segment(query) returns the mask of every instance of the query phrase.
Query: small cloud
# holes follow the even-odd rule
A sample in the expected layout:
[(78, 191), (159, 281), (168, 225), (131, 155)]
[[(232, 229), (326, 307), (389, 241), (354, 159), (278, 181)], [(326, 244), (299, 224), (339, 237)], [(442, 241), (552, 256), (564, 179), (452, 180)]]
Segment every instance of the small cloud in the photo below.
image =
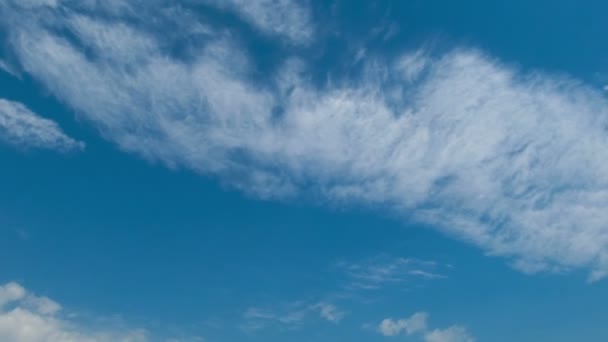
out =
[(20, 78), (21, 78), (18, 71), (11, 65), (7, 62), (3, 60), (0, 60), (0, 70), (1, 70), (15, 77)]
[(391, 337), (404, 334), (409, 335), (418, 335), (422, 337), (425, 342), (474, 342), (475, 340), (464, 327), (456, 325), (451, 326), (445, 329), (437, 329), (429, 330), (428, 323), (429, 314), (425, 312), (417, 312), (408, 318), (402, 319), (384, 319), (378, 326), (378, 332), (384, 336)]
[(6, 304), (23, 299), (27, 293), (24, 288), (15, 282), (11, 282), (0, 287), (0, 309), (2, 309)]
[(245, 312), (243, 316), (248, 319), (275, 319), (276, 317), (274, 313), (262, 309), (256, 308), (248, 308)]
[(262, 308), (254, 307), (246, 309), (243, 316), (246, 322), (240, 326), (244, 331), (249, 333), (273, 327), (283, 330), (290, 330), (299, 328), (309, 312), (307, 308), (298, 303), (292, 303), (280, 308)]
[(405, 332), (409, 335), (427, 330), (427, 320), (429, 315), (424, 312), (418, 312), (413, 315), (409, 318), (396, 320), (390, 319), (385, 319), (380, 323), (379, 330), (380, 333), (385, 336), (396, 336), (404, 332)]
[(356, 263), (342, 262), (338, 263), (337, 267), (341, 269), (350, 279), (347, 287), (352, 289), (367, 290), (376, 290), (386, 286), (398, 284), (409, 283), (422, 279), (429, 280), (446, 278), (445, 271), (450, 266), (438, 264), (437, 262), (412, 258), (396, 258), (383, 255)]
[(465, 328), (460, 326), (452, 326), (443, 330), (437, 329), (427, 333), (424, 337), (425, 342), (473, 342), (475, 341), (473, 337), (471, 337)]
[(0, 140), (19, 148), (37, 148), (50, 149), (65, 152), (76, 150), (83, 150), (85, 146), (84, 142), (77, 141), (63, 133), (58, 124), (53, 121), (41, 117), (20, 103), (3, 99), (0, 99)]
[(313, 308), (319, 310), (320, 317), (325, 319), (330, 322), (334, 323), (338, 323), (342, 320), (345, 315), (345, 313), (332, 304), (321, 302), (314, 305)]
[(352, 63), (353, 65), (358, 63), (366, 57), (367, 53), (367, 49), (363, 47), (359, 49), (358, 49), (355, 55), (353, 63)]
[(416, 269), (409, 271), (409, 274), (415, 276), (428, 279), (441, 279), (446, 277), (443, 275), (425, 271), (423, 270)]
[(297, 301), (273, 308), (261, 308), (255, 307), (249, 308), (244, 312), (243, 316), (247, 322), (241, 327), (246, 331), (251, 332), (274, 326), (283, 329), (289, 330), (298, 328), (307, 321), (315, 318), (315, 317), (337, 324), (343, 319), (346, 313), (339, 308), (334, 304), (326, 302), (322, 302), (312, 303), (304, 301)]

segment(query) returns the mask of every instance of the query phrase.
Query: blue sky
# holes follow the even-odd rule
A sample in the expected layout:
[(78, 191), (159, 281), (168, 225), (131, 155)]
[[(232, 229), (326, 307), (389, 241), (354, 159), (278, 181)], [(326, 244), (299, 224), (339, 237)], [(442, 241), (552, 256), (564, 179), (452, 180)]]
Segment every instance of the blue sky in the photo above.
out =
[(603, 341), (607, 339), (608, 213), (608, 65), (606, 3), (565, 1), (378, 1), (218, 0), (150, 1), (0, 0), (0, 235), (0, 340), (26, 342), (116, 341), (209, 342), (409, 341), (436, 342), (504, 341)]

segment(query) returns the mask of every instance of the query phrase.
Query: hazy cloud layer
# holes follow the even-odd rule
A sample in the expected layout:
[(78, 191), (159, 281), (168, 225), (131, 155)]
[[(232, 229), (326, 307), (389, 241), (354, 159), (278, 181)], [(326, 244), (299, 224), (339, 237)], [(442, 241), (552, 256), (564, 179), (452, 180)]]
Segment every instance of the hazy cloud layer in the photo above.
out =
[[(523, 73), (475, 50), (454, 50), (439, 56), (420, 50), (392, 59), (365, 57), (363, 75), (316, 86), (306, 76), (310, 66), (298, 58), (287, 59), (265, 83), (254, 79), (252, 58), (228, 35), (205, 28), (196, 15), (184, 9), (158, 12), (155, 21), (133, 26), (133, 20), (140, 20), (146, 10), (130, 17), (125, 10), (119, 15), (109, 9), (121, 1), (95, 5), (105, 9), (103, 19), (70, 1), (24, 6), (10, 1), (0, 4), (11, 54), (25, 72), (43, 84), (51, 93), (99, 129), (103, 136), (119, 145), (121, 149), (175, 167), (186, 167), (203, 174), (214, 174), (233, 186), (262, 197), (295, 197), (305, 192), (323, 200), (380, 206), (481, 247), (488, 254), (508, 257), (518, 269), (529, 272), (588, 268), (592, 279), (603, 278), (608, 273), (608, 137), (608, 102), (602, 91), (570, 79), (537, 73)], [(173, 53), (182, 36), (192, 37), (183, 56)], [(281, 33), (286, 30), (269, 18), (255, 24)], [(170, 25), (180, 34), (172, 35), (158, 25)], [(255, 7), (240, 9), (244, 13), (258, 13)], [(58, 32), (70, 32), (69, 38)]]

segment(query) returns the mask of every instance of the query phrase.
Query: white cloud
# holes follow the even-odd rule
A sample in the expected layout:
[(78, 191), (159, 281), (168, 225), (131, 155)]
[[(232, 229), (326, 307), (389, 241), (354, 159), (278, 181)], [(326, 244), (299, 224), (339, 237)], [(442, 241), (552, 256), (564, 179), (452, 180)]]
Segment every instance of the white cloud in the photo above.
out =
[(320, 317), (330, 322), (334, 323), (338, 323), (345, 317), (345, 313), (336, 306), (330, 303), (321, 302), (316, 304), (311, 308), (318, 310)]
[(21, 103), (0, 99), (0, 141), (19, 147), (26, 148), (44, 148), (62, 151), (81, 150), (84, 148), (84, 143), (76, 141), (64, 134), (56, 123), (50, 120), (41, 117), (31, 111)]
[(0, 70), (1, 70), (15, 77), (20, 78), (20, 76), (13, 66), (12, 66), (7, 62), (3, 60), (0, 60)]
[(57, 313), (62, 309), (60, 305), (54, 301), (46, 297), (40, 297), (31, 295), (28, 296), (23, 304), (28, 307), (32, 308), (37, 312), (44, 315), (51, 315)]
[(201, 0), (204, 2), (222, 8), (228, 8), (236, 12), (241, 17), (262, 32), (268, 34), (284, 37), (296, 43), (306, 43), (310, 41), (314, 34), (310, 8), (301, 1), (293, 0)]
[(395, 336), (400, 335), (403, 331), (409, 335), (425, 331), (427, 329), (427, 325), (428, 313), (420, 312), (416, 313), (409, 318), (396, 320), (392, 319), (385, 319), (380, 323), (379, 330), (382, 335), (387, 336)]
[(358, 263), (346, 262), (340, 262), (336, 265), (339, 269), (343, 270), (350, 279), (350, 281), (347, 287), (352, 289), (375, 290), (382, 288), (388, 285), (401, 284), (411, 282), (420, 279), (439, 279), (447, 277), (443, 274), (448, 266), (441, 265), (433, 261), (414, 259), (416, 258), (395, 258), (384, 255), (380, 255)]
[(468, 333), (465, 328), (458, 326), (453, 326), (443, 330), (434, 330), (428, 333), (424, 336), (425, 342), (473, 342), (475, 341)]
[(11, 282), (0, 287), (0, 308), (7, 304), (15, 301), (20, 300), (25, 297), (26, 293), (25, 289), (17, 283)]
[(437, 329), (429, 330), (428, 325), (428, 314), (424, 312), (420, 312), (413, 314), (410, 318), (396, 320), (392, 319), (385, 319), (378, 325), (378, 331), (385, 336), (392, 337), (404, 334), (420, 336), (426, 342), (475, 342), (474, 338), (470, 336), (466, 329), (463, 327), (455, 325), (445, 329)]
[[(288, 62), (272, 82), (257, 81), (245, 51), (221, 33), (189, 48), (197, 51), (194, 58), (173, 58), (163, 49), (172, 42), (155, 36), (163, 27), (133, 26), (119, 17), (97, 19), (65, 4), (61, 10), (26, 10), (2, 3), (10, 49), (23, 70), (44, 85), (50, 92), (85, 118), (122, 149), (174, 167), (183, 166), (204, 174), (217, 174), (236, 187), (263, 197), (295, 196), (305, 190), (325, 200), (381, 206), (481, 247), (487, 254), (507, 257), (521, 270), (531, 272), (588, 268), (592, 281), (608, 275), (608, 235), (606, 230), (608, 198), (608, 101), (600, 90), (569, 79), (538, 73), (524, 74), (474, 50), (457, 50), (431, 58), (427, 52), (415, 58), (371, 62), (362, 79), (345, 81), (335, 80), (320, 87), (308, 82), (306, 61)], [(60, 28), (71, 31), (78, 40), (77, 44), (60, 36)], [(269, 27), (286, 30), (268, 19)], [(125, 34), (109, 33), (117, 29)]]
[(308, 321), (316, 317), (329, 322), (337, 324), (343, 319), (346, 313), (332, 303), (322, 302), (311, 303), (306, 301), (297, 301), (271, 308), (264, 308), (252, 307), (245, 310), (243, 317), (246, 321), (242, 328), (246, 331), (250, 332), (259, 330), (270, 327), (277, 327), (283, 329), (293, 329), (298, 328)]
[(61, 306), (47, 297), (39, 297), (30, 293), (20, 285), (14, 282), (0, 286), (0, 340), (4, 342), (143, 342), (147, 341), (146, 332), (142, 330), (117, 331), (107, 330), (109, 331), (87, 329), (65, 318), (60, 314)]
[(402, 74), (400, 75), (405, 81), (410, 82), (420, 79), (421, 74), (425, 71), (431, 61), (425, 54), (425, 50), (421, 49), (413, 53), (406, 54), (400, 57), (396, 64), (395, 69)]

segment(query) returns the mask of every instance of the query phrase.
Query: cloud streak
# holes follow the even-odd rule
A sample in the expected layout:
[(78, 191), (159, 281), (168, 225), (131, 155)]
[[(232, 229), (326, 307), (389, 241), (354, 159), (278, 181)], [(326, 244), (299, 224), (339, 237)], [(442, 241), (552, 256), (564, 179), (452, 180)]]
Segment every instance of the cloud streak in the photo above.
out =
[(249, 308), (244, 312), (243, 317), (246, 323), (241, 327), (248, 332), (252, 332), (264, 329), (272, 326), (284, 329), (295, 329), (300, 327), (307, 321), (315, 317), (337, 325), (344, 317), (346, 313), (334, 304), (322, 301), (314, 303), (303, 301), (297, 301), (273, 309), (253, 307)]
[(0, 141), (4, 142), (19, 148), (33, 148), (50, 149), (65, 152), (84, 149), (84, 143), (75, 140), (64, 134), (57, 124), (50, 120), (41, 117), (31, 111), (21, 103), (0, 99)]
[(349, 280), (347, 288), (351, 289), (370, 290), (377, 290), (391, 285), (406, 286), (411, 283), (421, 280), (433, 280), (446, 278), (445, 272), (451, 266), (438, 264), (437, 262), (412, 258), (395, 258), (384, 255), (380, 255), (363, 261), (354, 263), (350, 262), (340, 262), (336, 264), (337, 269), (341, 270), (348, 276)]
[[(54, 6), (22, 8), (10, 2), (1, 3), (10, 50), (22, 69), (124, 150), (175, 167), (186, 167), (200, 173), (218, 175), (228, 184), (261, 197), (295, 197), (305, 193), (333, 203), (358, 203), (387, 209), (411, 222), (423, 223), (482, 248), (487, 254), (508, 258), (514, 266), (527, 273), (589, 268), (591, 281), (608, 275), (608, 136), (608, 101), (601, 91), (571, 79), (538, 73), (523, 73), (475, 50), (457, 49), (437, 56), (421, 50), (393, 59), (367, 57), (362, 74), (318, 86), (307, 78), (311, 66), (297, 58), (287, 59), (265, 83), (255, 79), (253, 62), (244, 48), (220, 31), (186, 45), (187, 56), (175, 56), (166, 46), (181, 43), (162, 33), (163, 27), (135, 26), (126, 18), (111, 13), (99, 19), (66, 0)], [(167, 12), (157, 23), (181, 21), (186, 28), (200, 25), (195, 13)], [(268, 25), (280, 31), (281, 26), (270, 20)], [(70, 31), (70, 39), (60, 33)]]

